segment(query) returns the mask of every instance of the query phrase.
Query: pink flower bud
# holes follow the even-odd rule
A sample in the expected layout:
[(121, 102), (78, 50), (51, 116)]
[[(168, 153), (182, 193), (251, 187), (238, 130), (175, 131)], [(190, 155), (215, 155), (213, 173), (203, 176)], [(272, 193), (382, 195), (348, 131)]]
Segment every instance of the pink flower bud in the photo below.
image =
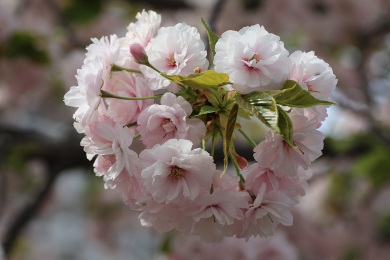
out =
[(138, 43), (135, 42), (130, 45), (130, 52), (132, 56), (133, 56), (136, 63), (141, 64), (147, 64), (148, 62), (148, 57), (146, 53), (144, 48)]

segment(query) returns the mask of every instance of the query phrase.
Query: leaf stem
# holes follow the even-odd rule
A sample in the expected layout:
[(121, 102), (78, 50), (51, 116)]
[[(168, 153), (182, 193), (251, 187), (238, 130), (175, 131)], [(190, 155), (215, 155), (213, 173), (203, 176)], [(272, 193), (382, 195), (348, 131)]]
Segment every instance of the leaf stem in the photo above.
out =
[(239, 131), (244, 137), (250, 145), (254, 148), (258, 145), (252, 140), (254, 139), (252, 139), (241, 129), (239, 129)]
[(205, 139), (202, 139), (201, 142), (201, 148), (206, 151), (206, 146)]
[(160, 95), (151, 96), (141, 97), (127, 97), (119, 96), (103, 90), (101, 90), (101, 92), (100, 96), (103, 98), (114, 98), (124, 100), (145, 100), (159, 98), (163, 95), (162, 94)]
[(113, 64), (111, 68), (112, 73), (113, 72), (118, 71), (124, 71), (131, 72), (139, 74), (142, 74), (142, 72), (138, 70), (129, 69), (115, 64)]
[(170, 78), (170, 75), (165, 74), (167, 73), (162, 72), (151, 64), (150, 65), (149, 60), (145, 65), (149, 67), (158, 73), (165, 78), (177, 84), (182, 87), (186, 87), (183, 83), (173, 80), (171, 76)]

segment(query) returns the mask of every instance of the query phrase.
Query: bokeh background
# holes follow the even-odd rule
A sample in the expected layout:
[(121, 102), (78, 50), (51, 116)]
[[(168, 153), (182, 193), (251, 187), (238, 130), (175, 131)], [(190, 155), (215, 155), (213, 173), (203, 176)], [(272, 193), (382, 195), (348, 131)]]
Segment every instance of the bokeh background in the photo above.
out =
[[(390, 0), (136, 0), (0, 0), (0, 253), (0, 259), (73, 259), (283, 259), (390, 259)], [(248, 240), (228, 239), (218, 244), (205, 244), (194, 238), (184, 238), (175, 233), (161, 234), (140, 226), (136, 213), (128, 210), (114, 191), (104, 189), (102, 180), (96, 177), (79, 144), (82, 137), (72, 127), (74, 110), (64, 105), (63, 96), (76, 82), (74, 75), (83, 62), (86, 47), (92, 37), (114, 34), (124, 36), (127, 26), (141, 9), (154, 10), (162, 14), (163, 27), (182, 22), (197, 27), (207, 40), (199, 18), (204, 18), (219, 35), (229, 29), (238, 30), (245, 26), (260, 23), (269, 31), (280, 36), (288, 50), (314, 51), (332, 67), (338, 79), (338, 87), (332, 99), (339, 104), (328, 110), (329, 116), (321, 129), (326, 135), (324, 155), (313, 164), (313, 175), (306, 195), (294, 210), (294, 226), (280, 227), (273, 238)]]

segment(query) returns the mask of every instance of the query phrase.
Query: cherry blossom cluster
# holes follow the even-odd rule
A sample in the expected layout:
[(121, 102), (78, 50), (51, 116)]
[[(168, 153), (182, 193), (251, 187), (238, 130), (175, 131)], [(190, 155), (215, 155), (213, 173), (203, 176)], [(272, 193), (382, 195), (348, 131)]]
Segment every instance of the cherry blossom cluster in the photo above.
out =
[[(105, 187), (120, 191), (126, 205), (140, 213), (139, 218), (143, 226), (150, 226), (161, 231), (177, 230), (185, 234), (195, 235), (206, 241), (213, 241), (226, 237), (270, 236), (279, 224), (288, 226), (293, 224), (291, 209), (305, 193), (310, 163), (321, 155), (324, 136), (317, 130), (327, 115), (326, 107), (337, 80), (328, 64), (310, 52), (297, 51), (289, 54), (280, 38), (258, 25), (243, 28), (239, 31), (227, 31), (219, 37), (204, 24), (209, 36), (211, 50), (209, 54), (211, 62), (207, 59), (206, 48), (197, 29), (184, 23), (168, 27), (160, 27), (161, 16), (153, 11), (143, 11), (136, 16), (137, 21), (128, 25), (126, 36), (120, 37), (114, 35), (93, 40), (88, 47), (84, 63), (76, 75), (78, 85), (71, 88), (64, 96), (65, 104), (77, 108), (74, 116), (76, 130), (85, 135), (81, 142), (88, 159), (95, 159), (93, 164), (96, 175), (104, 177)], [(264, 140), (257, 145), (246, 133), (240, 123), (240, 118), (261, 120), (269, 130)], [(247, 160), (236, 152), (233, 141), (236, 135), (242, 135), (254, 149), (253, 163), (249, 164)], [(224, 166), (217, 168), (214, 158), (216, 152), (215, 147), (219, 141), (223, 144)]]

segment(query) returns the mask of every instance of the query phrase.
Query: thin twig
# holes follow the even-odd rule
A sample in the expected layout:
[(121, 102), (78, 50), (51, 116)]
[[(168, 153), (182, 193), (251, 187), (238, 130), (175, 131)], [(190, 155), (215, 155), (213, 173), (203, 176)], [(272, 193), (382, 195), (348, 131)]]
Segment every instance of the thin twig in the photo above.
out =
[(219, 18), (223, 8), (226, 2), (226, 0), (218, 0), (214, 6), (212, 10), (210, 19), (209, 24), (211, 29), (215, 32), (216, 30), (216, 24)]
[[(216, 32), (216, 25), (217, 21), (219, 18), (222, 11), (223, 7), (226, 2), (226, 0), (218, 0), (213, 7), (213, 9), (212, 9), (209, 21), (209, 25), (210, 29), (214, 32)], [(209, 50), (210, 48), (210, 42), (207, 40), (205, 40), (206, 44), (206, 49)], [(211, 58), (210, 53), (212, 52), (210, 52), (209, 51), (208, 56), (209, 61)]]

